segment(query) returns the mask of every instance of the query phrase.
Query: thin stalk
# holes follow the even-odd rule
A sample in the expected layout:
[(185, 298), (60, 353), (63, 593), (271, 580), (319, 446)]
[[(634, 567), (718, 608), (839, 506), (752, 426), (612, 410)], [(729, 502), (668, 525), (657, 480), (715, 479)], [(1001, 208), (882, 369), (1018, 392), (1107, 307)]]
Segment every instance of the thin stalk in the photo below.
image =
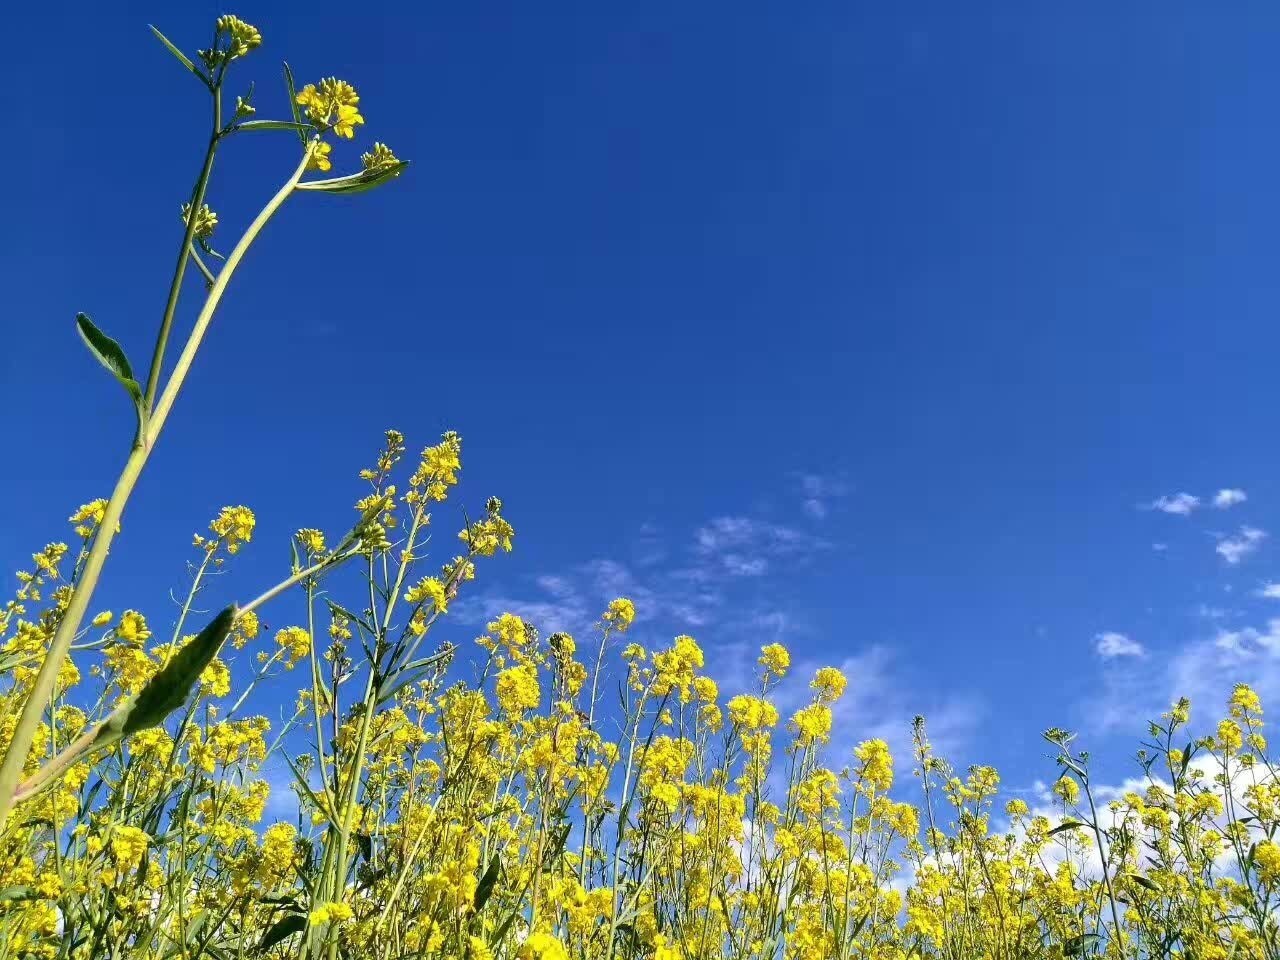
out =
[[(103, 518), (94, 538), (80, 583), (75, 591), (50, 643), (49, 651), (26, 699), (11, 741), (0, 766), (0, 832), (4, 827), (14, 804), (14, 794), (44, 710), (44, 705), (55, 684), (57, 675), (88, 608), (125, 507), (175, 401), (223, 294), (239, 263), (265, 225), (293, 191), (305, 170), (311, 155), (310, 148), (292, 175), (260, 212), (232, 251), (209, 294), (173, 372), (143, 432), (132, 449), (105, 509)], [(254, 603), (264, 602), (275, 594), (270, 593)]]
[(222, 120), (220, 78), (213, 90), (213, 113), (212, 130), (201, 172), (191, 195), (191, 204), (184, 233), (168, 294), (165, 310), (153, 353), (144, 396), (144, 410), (151, 407), (158, 389), (168, 340), (181, 290), (188, 258), (194, 252), (192, 248), (198, 212), (203, 205), (221, 132)]

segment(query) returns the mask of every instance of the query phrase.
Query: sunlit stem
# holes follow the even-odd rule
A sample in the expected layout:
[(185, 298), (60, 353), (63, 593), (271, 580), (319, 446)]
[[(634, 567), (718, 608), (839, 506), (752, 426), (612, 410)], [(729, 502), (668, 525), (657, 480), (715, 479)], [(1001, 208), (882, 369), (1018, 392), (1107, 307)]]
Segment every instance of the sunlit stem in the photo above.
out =
[(175, 368), (146, 425), (130, 453), (106, 507), (78, 585), (51, 640), (48, 654), (31, 687), (0, 768), (0, 831), (4, 828), (14, 803), (15, 790), (59, 670), (86, 613), (117, 530), (123, 511), (194, 361), (195, 356), (222, 297), (241, 260), (268, 221), (292, 193), (309, 163), (315, 140), (291, 176), (255, 218), (228, 257), (208, 295)]

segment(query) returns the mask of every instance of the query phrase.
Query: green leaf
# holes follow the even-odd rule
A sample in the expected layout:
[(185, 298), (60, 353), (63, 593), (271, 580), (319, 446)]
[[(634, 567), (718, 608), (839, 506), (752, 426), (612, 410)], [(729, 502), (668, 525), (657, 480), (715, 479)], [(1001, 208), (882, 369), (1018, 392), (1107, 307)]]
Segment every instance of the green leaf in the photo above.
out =
[(478, 883), (473, 900), (474, 912), (479, 913), (491, 897), (500, 873), (501, 865), (499, 856), (495, 854), (490, 861), (488, 867)]
[(149, 25), (151, 30), (172, 55), (207, 86), (209, 81), (204, 74), (199, 71), (192, 61), (188, 58), (153, 25)]
[(37, 898), (37, 892), (34, 887), (23, 885), (8, 887), (0, 890), (0, 903), (29, 900)]
[(296, 189), (338, 194), (353, 194), (375, 188), (397, 177), (409, 164), (408, 160), (399, 162), (375, 173), (362, 172), (341, 177), (312, 181), (303, 181), (297, 184)]
[(262, 120), (252, 120), (237, 124), (232, 128), (232, 132), (241, 131), (273, 131), (284, 130), (297, 131), (305, 137), (305, 131), (313, 129), (311, 124), (290, 121), (261, 119)]
[(1075, 820), (1065, 820), (1055, 827), (1048, 831), (1047, 836), (1053, 836), (1062, 832), (1087, 826), (1085, 823)]
[(76, 316), (77, 331), (95, 357), (126, 389), (134, 403), (138, 419), (140, 433), (145, 426), (146, 416), (143, 404), (142, 389), (135, 378), (130, 364), (120, 344), (97, 328), (86, 314), (79, 312)]
[(1136, 873), (1126, 873), (1121, 876), (1141, 886), (1150, 891), (1158, 893), (1161, 892), (1159, 886), (1153, 881), (1147, 877)]
[(307, 917), (302, 914), (292, 913), (286, 915), (274, 924), (264, 935), (259, 948), (260, 952), (264, 953), (294, 934), (304, 931), (307, 926)]
[(1063, 943), (1063, 951), (1065, 956), (1082, 956), (1092, 947), (1101, 942), (1101, 935), (1094, 933), (1072, 937)]
[(234, 605), (225, 609), (194, 638), (179, 650), (159, 672), (154, 675), (137, 695), (116, 709), (103, 723), (95, 740), (95, 746), (100, 746), (144, 729), (159, 725), (172, 712), (182, 705), (203, 671), (217, 654), (227, 637), (236, 618), (237, 609)]
[[(283, 74), (287, 90), (288, 100), (294, 121), (301, 127), (303, 122), (301, 113), (296, 98), (296, 88), (292, 72), (287, 62), (283, 62)], [(307, 143), (306, 135), (299, 129), (299, 135), (301, 143), (305, 147)]]

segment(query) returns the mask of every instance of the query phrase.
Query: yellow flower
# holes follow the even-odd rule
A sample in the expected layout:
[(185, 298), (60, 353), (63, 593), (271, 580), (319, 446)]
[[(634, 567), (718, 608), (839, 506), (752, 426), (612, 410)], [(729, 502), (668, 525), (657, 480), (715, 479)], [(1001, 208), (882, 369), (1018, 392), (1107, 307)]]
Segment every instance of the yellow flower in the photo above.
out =
[(251, 510), (243, 505), (242, 506), (224, 507), (217, 518), (210, 525), (210, 529), (227, 547), (228, 553), (235, 554), (239, 549), (240, 545), (251, 540), (256, 524), (256, 518)]
[(1079, 787), (1075, 780), (1065, 775), (1053, 783), (1052, 792), (1068, 806), (1073, 806), (1079, 801)]
[(1268, 887), (1273, 887), (1280, 883), (1280, 846), (1270, 840), (1259, 842), (1254, 851), (1254, 861), (1260, 881)]
[(603, 616), (603, 620), (613, 626), (621, 632), (625, 632), (635, 620), (635, 608), (631, 600), (627, 598), (617, 598), (611, 602)]
[[(204, 204), (196, 215), (193, 238), (208, 240), (217, 226), (218, 220), (216, 213), (212, 211), (208, 205)], [(181, 219), (184, 224), (189, 224), (191, 217), (191, 203), (183, 203), (181, 210)]]
[(405, 596), (406, 601), (412, 604), (418, 605), (430, 600), (433, 608), (436, 612), (443, 613), (447, 610), (448, 598), (444, 584), (436, 577), (426, 577), (409, 589)]
[(822, 703), (815, 703), (798, 710), (792, 718), (792, 726), (797, 736), (798, 742), (803, 746), (810, 746), (828, 741), (832, 724), (832, 713), (830, 707)]
[(540, 704), (541, 696), (536, 668), (531, 665), (520, 665), (503, 671), (498, 675), (495, 687), (495, 693), (502, 708), (512, 714), (520, 714), (527, 710), (536, 708)]
[(785, 675), (790, 666), (790, 654), (784, 646), (774, 642), (762, 648), (758, 662), (769, 673), (779, 678)]
[(314, 555), (323, 555), (327, 549), (323, 532), (317, 529), (305, 528), (297, 531), (296, 538), (305, 550)]
[(386, 145), (380, 142), (375, 142), (370, 152), (361, 155), (361, 161), (363, 169), (366, 173), (374, 174), (397, 165), (401, 162)]
[(225, 662), (215, 657), (202, 672), (200, 677), (201, 691), (215, 697), (223, 697), (229, 694), (231, 686), (231, 678), (230, 671)]
[(778, 710), (769, 702), (753, 696), (740, 695), (731, 699), (727, 704), (731, 720), (746, 732), (775, 727), (778, 721)]
[(94, 616), (91, 622), (92, 626), (97, 627), (101, 627), (110, 623), (113, 618), (111, 611), (103, 611)]
[(218, 18), (216, 22), (217, 31), (228, 36), (229, 42), (227, 51), (229, 56), (234, 57), (242, 56), (250, 50), (259, 46), (263, 40), (257, 28), (231, 15), (225, 15)]
[(820, 702), (833, 703), (843, 697), (847, 684), (847, 680), (841, 671), (833, 667), (822, 667), (816, 673), (810, 685), (816, 692)]
[(529, 935), (521, 945), (516, 954), (517, 960), (568, 960), (568, 953), (562, 942), (551, 934), (543, 932), (534, 932)]
[(106, 506), (108, 501), (104, 499), (98, 499), (82, 506), (69, 518), (69, 522), (76, 524), (75, 533), (85, 539), (91, 536), (104, 519)]
[(321, 131), (332, 129), (336, 136), (350, 139), (354, 134), (354, 126), (365, 122), (357, 108), (360, 97), (349, 83), (332, 77), (321, 80), (318, 85), (307, 84), (296, 96), (296, 102), (305, 109), (309, 119)]
[(117, 638), (127, 643), (134, 644), (140, 644), (150, 637), (151, 633), (142, 614), (132, 610), (127, 610), (122, 616), (119, 624), (116, 629)]
[(150, 841), (150, 836), (140, 829), (132, 826), (116, 826), (111, 830), (109, 846), (112, 854), (120, 865), (127, 870), (137, 865), (145, 854)]
[(299, 626), (291, 626), (280, 630), (276, 636), (276, 644), (286, 654), (286, 665), (291, 668), (298, 661), (307, 656), (311, 649), (312, 643), (312, 638), (306, 629)]
[(309, 915), (309, 925), (316, 926), (331, 923), (338, 924), (350, 919), (353, 915), (352, 908), (347, 904), (339, 902), (329, 902), (321, 905), (312, 910)]
[(330, 144), (321, 140), (314, 140), (311, 146), (310, 158), (308, 167), (323, 172), (328, 171), (333, 167), (329, 157), (332, 148)]
[(859, 744), (855, 751), (855, 756), (862, 764), (861, 772), (866, 781), (881, 792), (888, 790), (893, 782), (893, 761), (887, 743), (882, 739), (870, 739)]

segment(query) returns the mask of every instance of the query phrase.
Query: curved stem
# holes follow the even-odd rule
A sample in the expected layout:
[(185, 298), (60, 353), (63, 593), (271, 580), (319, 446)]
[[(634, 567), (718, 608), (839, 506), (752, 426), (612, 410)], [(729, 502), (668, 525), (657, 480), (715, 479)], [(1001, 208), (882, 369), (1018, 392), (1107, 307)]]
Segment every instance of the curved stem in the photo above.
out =
[(223, 294), (240, 261), (267, 222), (292, 192), (303, 173), (311, 154), (310, 148), (292, 175), (252, 222), (231, 253), (211, 290), (152, 417), (131, 452), (106, 507), (81, 577), (50, 643), (49, 650), (28, 694), (12, 738), (0, 763), (0, 832), (4, 828), (15, 801), (14, 795), (46, 703), (94, 592), (124, 509), (187, 374)]

